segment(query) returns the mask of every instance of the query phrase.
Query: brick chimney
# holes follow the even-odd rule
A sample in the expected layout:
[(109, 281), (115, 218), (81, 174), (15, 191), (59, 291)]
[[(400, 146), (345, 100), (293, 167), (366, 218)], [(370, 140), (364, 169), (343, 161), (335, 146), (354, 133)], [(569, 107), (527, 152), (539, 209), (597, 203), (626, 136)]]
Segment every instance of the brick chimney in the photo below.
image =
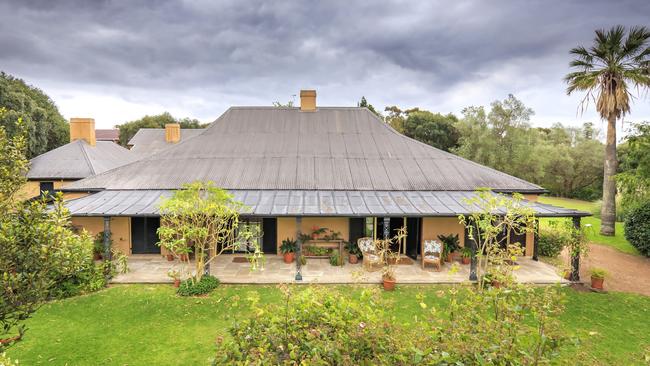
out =
[(181, 137), (180, 124), (174, 123), (170, 124), (165, 124), (165, 141), (168, 143), (176, 143), (180, 141)]
[(300, 107), (301, 111), (316, 111), (316, 90), (301, 90), (300, 93), (300, 100), (301, 102)]
[(94, 119), (90, 118), (71, 118), (69, 126), (70, 128), (70, 141), (72, 142), (78, 140), (85, 140), (89, 145), (94, 146), (96, 145), (95, 127), (95, 123)]

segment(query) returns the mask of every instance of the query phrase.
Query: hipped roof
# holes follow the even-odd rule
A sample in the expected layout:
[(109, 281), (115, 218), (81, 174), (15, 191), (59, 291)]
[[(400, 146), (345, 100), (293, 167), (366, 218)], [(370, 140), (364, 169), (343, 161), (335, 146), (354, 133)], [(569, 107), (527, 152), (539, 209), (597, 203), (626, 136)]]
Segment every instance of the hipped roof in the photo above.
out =
[[(129, 141), (127, 145), (132, 146), (131, 151), (140, 155), (140, 156), (151, 155), (174, 145), (175, 144), (166, 142), (165, 135), (165, 128), (141, 128), (136, 133)], [(180, 129), (180, 141), (184, 141), (193, 137), (203, 132), (205, 129)]]
[(27, 176), (28, 179), (38, 180), (47, 179), (80, 179), (104, 172), (122, 165), (135, 161), (137, 157), (128, 150), (111, 141), (96, 141), (95, 147), (82, 140), (76, 140), (40, 155), (30, 160), (30, 167)]
[(365, 108), (321, 107), (312, 113), (297, 108), (257, 107), (234, 107), (229, 109), (201, 134), (138, 161), (74, 183), (65, 188), (72, 190), (156, 190), (180, 189), (183, 184), (198, 180), (214, 182), (216, 186), (232, 190), (337, 190), (360, 191), (472, 191), (480, 187), (507, 192), (544, 192), (542, 187), (440, 150), (401, 135)]

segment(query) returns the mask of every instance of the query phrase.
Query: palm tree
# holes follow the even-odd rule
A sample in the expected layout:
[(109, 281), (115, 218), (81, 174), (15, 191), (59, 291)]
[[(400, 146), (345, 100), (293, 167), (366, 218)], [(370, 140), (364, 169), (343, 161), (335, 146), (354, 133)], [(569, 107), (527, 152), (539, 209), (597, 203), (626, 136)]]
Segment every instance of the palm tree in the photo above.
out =
[(601, 225), (601, 235), (614, 235), (616, 211), (615, 199), (616, 191), (615, 175), (617, 171), (616, 140), (616, 121), (630, 112), (630, 100), (634, 97), (631, 90), (636, 89), (637, 93), (650, 87), (650, 30), (645, 27), (633, 27), (627, 33), (624, 26), (616, 26), (607, 31), (597, 29), (593, 45), (588, 49), (582, 46), (574, 48), (569, 52), (576, 58), (569, 65), (577, 71), (568, 74), (564, 79), (568, 84), (567, 95), (577, 91), (587, 92), (581, 104), (582, 112), (590, 101), (594, 101), (601, 118), (608, 121), (605, 153)]

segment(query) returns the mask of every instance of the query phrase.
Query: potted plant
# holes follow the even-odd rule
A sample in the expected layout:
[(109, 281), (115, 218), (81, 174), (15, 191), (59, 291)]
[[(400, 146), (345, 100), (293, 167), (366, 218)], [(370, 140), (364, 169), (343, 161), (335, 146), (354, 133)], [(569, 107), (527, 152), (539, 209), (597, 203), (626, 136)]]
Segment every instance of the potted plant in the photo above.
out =
[(173, 261), (174, 259), (174, 254), (168, 251), (166, 255), (167, 262), (168, 261)]
[(607, 272), (604, 269), (600, 268), (592, 268), (590, 272), (591, 274), (591, 287), (594, 289), (602, 290), (604, 289), (603, 285), (605, 277), (607, 276)]
[(498, 278), (494, 274), (490, 273), (486, 273), (483, 277), (482, 280), (484, 284), (485, 285), (483, 286), (488, 285), (495, 288), (499, 288), (501, 287), (501, 283)]
[(396, 281), (395, 271), (392, 265), (389, 264), (384, 266), (382, 270), (382, 276), (383, 286), (384, 290), (389, 291), (393, 291), (395, 287)]
[(392, 250), (392, 244), (401, 242), (406, 236), (406, 227), (401, 227), (393, 238), (389, 238), (376, 241), (376, 248), (377, 254), (383, 264), (382, 271), (383, 290), (390, 291), (394, 290), (396, 282), (395, 265), (399, 264), (400, 253)]
[(462, 248), (460, 252), (461, 254), (461, 258), (462, 264), (466, 265), (470, 264), (471, 260), (471, 256), (472, 254), (471, 249), (465, 247), (463, 248)]
[(169, 277), (173, 279), (173, 283), (174, 287), (178, 288), (180, 285), (180, 272), (177, 270), (172, 268), (172, 269), (169, 270), (167, 274), (168, 276)]
[(340, 266), (341, 264), (342, 259), (338, 253), (334, 253), (330, 255), (329, 261), (332, 266)]
[(458, 234), (450, 234), (448, 235), (438, 235), (438, 239), (442, 242), (444, 246), (443, 253), (444, 257), (447, 262), (453, 262), (454, 253), (460, 248), (459, 243), (460, 243)]
[(293, 262), (295, 258), (295, 254), (297, 243), (295, 240), (291, 240), (290, 238), (287, 238), (283, 240), (281, 245), (280, 250), (283, 255), (284, 262), (288, 264)]
[(346, 250), (348, 251), (349, 255), (348, 260), (350, 264), (357, 264), (359, 260), (359, 258), (362, 254), (357, 244), (358, 243), (350, 242), (346, 242)]

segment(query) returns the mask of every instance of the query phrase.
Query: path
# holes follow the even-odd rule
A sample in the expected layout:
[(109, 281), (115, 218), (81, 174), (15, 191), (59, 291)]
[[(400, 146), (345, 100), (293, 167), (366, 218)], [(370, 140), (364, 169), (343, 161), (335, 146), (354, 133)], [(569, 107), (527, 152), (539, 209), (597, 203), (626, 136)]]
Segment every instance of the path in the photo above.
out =
[[(608, 272), (609, 276), (605, 281), (605, 289), (613, 291), (632, 292), (650, 296), (650, 258), (623, 253), (611, 247), (592, 243), (590, 246), (590, 251), (587, 257), (582, 259), (581, 264), (581, 280), (588, 283), (590, 279), (589, 269), (593, 267), (603, 268)], [(562, 253), (563, 258), (566, 260), (568, 254), (566, 250)]]

